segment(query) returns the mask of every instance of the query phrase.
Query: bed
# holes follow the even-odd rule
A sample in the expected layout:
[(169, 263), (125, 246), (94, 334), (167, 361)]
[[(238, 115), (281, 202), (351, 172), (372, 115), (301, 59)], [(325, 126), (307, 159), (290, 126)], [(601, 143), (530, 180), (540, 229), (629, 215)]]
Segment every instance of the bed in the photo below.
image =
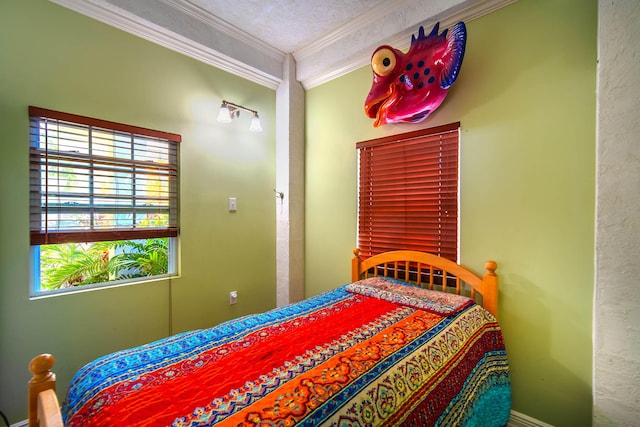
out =
[(487, 261), (482, 277), (449, 260), (425, 253), (410, 251), (388, 252), (362, 260), (356, 248), (352, 260), (352, 282), (297, 303), (259, 314), (242, 317), (207, 329), (187, 332), (98, 358), (81, 368), (72, 379), (61, 409), (54, 393), (53, 355), (39, 355), (29, 365), (33, 375), (29, 388), (29, 426), (103, 426), (126, 425), (201, 426), (218, 425), (241, 426), (416, 426), (449, 425), (506, 426), (510, 417), (511, 395), (508, 359), (498, 321), (498, 282), (496, 262)]

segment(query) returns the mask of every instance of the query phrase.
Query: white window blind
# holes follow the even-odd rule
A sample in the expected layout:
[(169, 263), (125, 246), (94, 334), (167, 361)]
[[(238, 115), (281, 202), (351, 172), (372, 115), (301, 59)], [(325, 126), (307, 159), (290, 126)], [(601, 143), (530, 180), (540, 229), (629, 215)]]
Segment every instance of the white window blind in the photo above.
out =
[(142, 239), (178, 236), (178, 164), (180, 135), (29, 106), (30, 127), (30, 228), (32, 245)]

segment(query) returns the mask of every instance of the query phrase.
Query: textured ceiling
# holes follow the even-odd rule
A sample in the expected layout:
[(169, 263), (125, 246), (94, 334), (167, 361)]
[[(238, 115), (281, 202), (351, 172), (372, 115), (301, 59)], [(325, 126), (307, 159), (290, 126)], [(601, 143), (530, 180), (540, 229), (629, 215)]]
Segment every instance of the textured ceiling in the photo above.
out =
[(285, 53), (292, 53), (312, 43), (319, 38), (344, 26), (357, 17), (383, 3), (398, 3), (397, 0), (247, 0), (187, 0), (192, 4)]

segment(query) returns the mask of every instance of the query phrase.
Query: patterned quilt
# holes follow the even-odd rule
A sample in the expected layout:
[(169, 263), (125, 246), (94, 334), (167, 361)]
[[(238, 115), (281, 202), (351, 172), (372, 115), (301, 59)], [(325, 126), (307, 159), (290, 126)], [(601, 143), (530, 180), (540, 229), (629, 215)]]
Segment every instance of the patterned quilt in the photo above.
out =
[(63, 405), (63, 416), (66, 426), (205, 426), (216, 425), (241, 426), (430, 426), (505, 426), (509, 419), (511, 400), (509, 370), (502, 334), (496, 321), (490, 314), (467, 298), (419, 289), (390, 280), (367, 279), (264, 314), (247, 316), (208, 329), (179, 334), (153, 343), (107, 355), (87, 364), (73, 378)]

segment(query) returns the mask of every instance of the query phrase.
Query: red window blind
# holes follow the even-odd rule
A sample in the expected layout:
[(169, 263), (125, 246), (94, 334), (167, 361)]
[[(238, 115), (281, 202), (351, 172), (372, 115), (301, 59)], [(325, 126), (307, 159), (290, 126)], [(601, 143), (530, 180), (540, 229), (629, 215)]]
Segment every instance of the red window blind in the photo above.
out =
[(428, 252), (457, 261), (458, 223), (458, 184), (459, 123), (356, 143), (359, 151), (359, 175), (358, 242), (361, 256), (366, 258), (379, 253), (392, 250), (416, 250)]
[(164, 237), (178, 236), (178, 146), (181, 139), (179, 135), (29, 106), (30, 126), (30, 227), (32, 245), (141, 239)]

